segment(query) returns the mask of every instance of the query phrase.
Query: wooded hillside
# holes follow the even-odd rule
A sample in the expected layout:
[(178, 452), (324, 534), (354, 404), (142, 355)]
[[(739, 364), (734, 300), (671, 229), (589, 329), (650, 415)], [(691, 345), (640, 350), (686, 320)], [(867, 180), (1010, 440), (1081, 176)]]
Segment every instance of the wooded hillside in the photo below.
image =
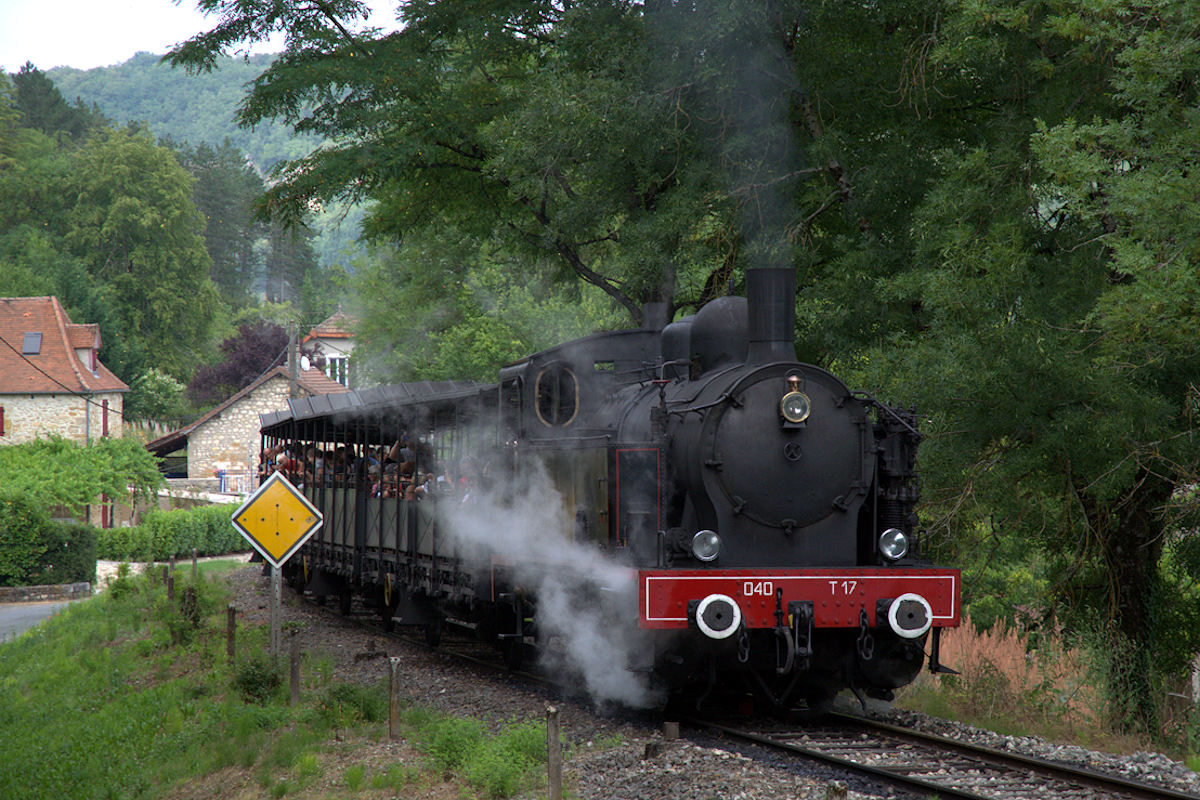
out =
[(314, 140), (294, 135), (284, 124), (268, 121), (252, 130), (239, 128), (234, 115), (248, 85), (270, 65), (273, 55), (257, 55), (249, 59), (223, 58), (212, 72), (193, 76), (162, 62), (162, 55), (142, 52), (120, 64), (83, 70), (59, 66), (45, 72), (69, 103), (78, 98), (86, 105), (95, 104), (105, 116), (117, 123), (143, 122), (154, 135), (195, 146), (203, 144), (219, 148), (227, 139), (235, 148), (247, 154), (254, 165), (264, 172), (281, 160), (301, 156), (313, 147)]

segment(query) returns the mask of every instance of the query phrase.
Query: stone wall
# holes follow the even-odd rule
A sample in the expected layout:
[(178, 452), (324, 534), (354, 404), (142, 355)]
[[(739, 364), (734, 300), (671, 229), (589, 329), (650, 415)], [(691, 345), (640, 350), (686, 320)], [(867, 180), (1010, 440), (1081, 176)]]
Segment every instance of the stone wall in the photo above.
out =
[(253, 476), (258, 468), (258, 456), (261, 443), (259, 414), (286, 410), (290, 383), (283, 377), (274, 377), (192, 431), (188, 441), (188, 479), (213, 478), (218, 471), (248, 471)]
[(58, 394), (40, 394), (0, 395), (0, 405), (4, 410), (3, 419), (4, 429), (0, 444), (21, 444), (54, 434), (66, 439), (82, 443), (100, 438), (103, 430), (103, 402), (108, 400), (108, 436), (119, 437), (123, 434), (123, 393), (102, 393), (87, 395)]
[(92, 585), (88, 582), (66, 584), (17, 587), (0, 587), (0, 603), (34, 602), (74, 600), (89, 597), (92, 592)]

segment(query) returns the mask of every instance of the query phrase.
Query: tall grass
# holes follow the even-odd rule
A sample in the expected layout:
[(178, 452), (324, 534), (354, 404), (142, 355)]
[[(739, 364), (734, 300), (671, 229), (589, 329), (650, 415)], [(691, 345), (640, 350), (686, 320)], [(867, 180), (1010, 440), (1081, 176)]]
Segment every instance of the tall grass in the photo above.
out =
[(352, 755), (386, 736), (388, 710), (385, 686), (340, 685), (320, 657), (304, 665), (305, 692), (299, 705), (289, 706), (286, 687), (273, 660), (263, 657), (268, 633), (261, 626), (239, 630), (238, 664), (227, 664), (224, 633), (226, 593), (220, 585), (183, 567), (177, 571), (176, 600), (169, 602), (158, 571), (132, 577), (127, 570), (101, 596), (71, 606), (36, 629), (0, 647), (0, 798), (96, 800), (156, 798), (209, 780), (217, 795), (235, 779), (272, 797), (328, 797), (316, 785), (325, 781), (356, 791), (391, 790), (403, 796), (415, 784), (440, 784), (449, 769), (465, 794), (501, 798), (538, 784), (545, 753), (545, 728), (540, 722), (514, 724), (493, 733), (475, 721), (454, 719), (410, 706), (404, 714), (405, 735), (423, 756), (373, 767), (372, 776)]
[(899, 692), (896, 705), (1014, 735), (1033, 735), (1121, 752), (1148, 747), (1151, 743), (1105, 730), (1103, 698), (1088, 655), (1067, 645), (1057, 636), (1039, 633), (1036, 637), (1000, 624), (978, 632), (965, 613), (960, 627), (943, 631), (940, 656), (941, 663), (962, 673), (935, 677), (924, 671), (915, 683)]

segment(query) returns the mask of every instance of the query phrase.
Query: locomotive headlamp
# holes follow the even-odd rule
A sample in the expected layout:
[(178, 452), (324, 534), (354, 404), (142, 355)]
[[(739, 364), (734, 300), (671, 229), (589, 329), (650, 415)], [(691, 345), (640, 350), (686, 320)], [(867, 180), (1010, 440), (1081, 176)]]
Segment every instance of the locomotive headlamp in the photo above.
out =
[(782, 398), (780, 402), (780, 412), (782, 416), (788, 423), (799, 424), (807, 419), (811, 411), (811, 405), (809, 397), (800, 390), (800, 380), (798, 375), (789, 375), (788, 380), (788, 391)]
[(894, 561), (903, 557), (907, 554), (909, 547), (908, 537), (904, 532), (896, 528), (889, 528), (880, 535), (878, 544), (881, 554), (889, 560)]
[(717, 558), (721, 549), (721, 539), (715, 531), (705, 529), (698, 532), (693, 536), (691, 548), (694, 556), (700, 561), (709, 562)]

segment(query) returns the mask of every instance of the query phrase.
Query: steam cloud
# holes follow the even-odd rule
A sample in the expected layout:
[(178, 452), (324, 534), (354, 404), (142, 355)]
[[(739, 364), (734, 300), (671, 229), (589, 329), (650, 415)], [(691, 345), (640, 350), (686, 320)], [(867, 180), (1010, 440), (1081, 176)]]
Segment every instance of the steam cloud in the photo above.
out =
[(555, 674), (579, 677), (588, 694), (597, 702), (614, 701), (632, 707), (652, 707), (660, 698), (639, 673), (627, 670), (645, 634), (636, 628), (637, 600), (636, 572), (589, 543), (572, 541), (573, 521), (567, 518), (562, 498), (543, 471), (538, 470), (503, 490), (472, 494), (465, 502), (453, 506), (444, 517), (463, 557), (475, 563), (489, 563), (493, 558), (510, 565), (522, 587), (537, 594), (537, 626), (541, 641), (561, 643), (561, 647), (542, 647), (543, 663)]

